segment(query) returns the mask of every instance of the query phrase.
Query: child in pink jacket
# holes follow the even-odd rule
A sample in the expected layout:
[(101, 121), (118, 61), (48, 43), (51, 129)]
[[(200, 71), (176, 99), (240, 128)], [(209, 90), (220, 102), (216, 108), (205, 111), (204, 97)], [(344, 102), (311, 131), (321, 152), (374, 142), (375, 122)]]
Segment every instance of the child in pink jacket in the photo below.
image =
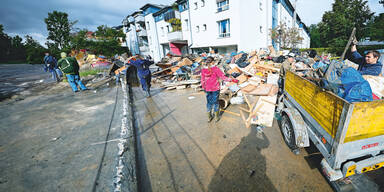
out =
[(218, 102), (220, 90), (220, 84), (218, 80), (221, 79), (225, 81), (232, 81), (237, 83), (238, 81), (237, 79), (233, 79), (226, 77), (222, 71), (216, 66), (213, 65), (213, 62), (214, 58), (209, 56), (206, 60), (206, 67), (201, 70), (201, 83), (202, 87), (206, 94), (207, 104), (207, 108), (208, 122), (209, 122), (213, 119), (212, 110), (213, 109), (216, 119), (216, 121), (219, 121), (219, 102)]

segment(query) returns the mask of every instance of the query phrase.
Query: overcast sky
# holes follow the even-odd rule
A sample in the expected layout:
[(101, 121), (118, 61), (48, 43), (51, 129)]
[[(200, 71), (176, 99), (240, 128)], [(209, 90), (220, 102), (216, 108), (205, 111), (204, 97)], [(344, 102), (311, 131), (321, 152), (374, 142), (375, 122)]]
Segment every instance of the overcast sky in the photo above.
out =
[[(2, 4), (0, 7), (0, 24), (3, 24), (6, 33), (12, 36), (19, 35), (23, 37), (28, 34), (43, 44), (46, 40), (47, 32), (44, 20), (48, 15), (48, 13), (55, 10), (68, 13), (70, 20), (79, 20), (75, 27), (83, 29), (95, 30), (97, 26), (106, 25), (110, 27), (120, 25), (124, 17), (138, 9), (147, 3), (170, 4), (176, 0), (2, 0)], [(331, 10), (331, 5), (334, 0), (297, 0), (297, 12), (304, 23), (308, 26), (320, 22), (322, 16), (325, 11)], [(384, 9), (382, 5), (377, 3), (380, 0), (369, 0), (369, 6), (373, 12), (383, 13)]]

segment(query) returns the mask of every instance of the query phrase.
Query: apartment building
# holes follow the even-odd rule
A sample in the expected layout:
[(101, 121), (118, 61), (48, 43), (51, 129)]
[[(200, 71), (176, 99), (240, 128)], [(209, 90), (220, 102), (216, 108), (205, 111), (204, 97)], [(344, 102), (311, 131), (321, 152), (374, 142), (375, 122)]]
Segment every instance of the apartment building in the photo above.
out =
[(150, 4), (146, 4), (141, 8), (141, 12), (144, 16), (145, 28), (147, 32), (147, 39), (149, 51), (145, 53), (152, 55), (155, 61), (159, 61), (163, 57), (169, 52), (173, 54), (180, 55), (188, 53), (196, 53), (207, 52), (213, 50), (218, 53), (226, 53), (240, 51), (248, 52), (260, 48), (265, 48), (271, 45), (278, 49), (280, 45), (270, 39), (270, 29), (277, 27), (281, 23), (285, 23), (287, 27), (295, 27), (299, 29), (300, 36), (304, 39), (298, 48), (309, 48), (310, 42), (309, 32), (307, 28), (295, 11), (294, 7), (289, 0), (176, 0), (176, 6), (161, 6)]

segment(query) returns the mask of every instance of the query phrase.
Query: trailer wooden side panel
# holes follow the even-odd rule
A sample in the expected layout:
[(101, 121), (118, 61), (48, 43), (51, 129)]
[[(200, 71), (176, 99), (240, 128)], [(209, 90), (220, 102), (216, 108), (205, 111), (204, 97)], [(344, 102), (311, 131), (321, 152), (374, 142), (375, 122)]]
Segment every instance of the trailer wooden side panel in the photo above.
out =
[(354, 107), (351, 118), (346, 135), (344, 142), (346, 143), (358, 140), (365, 139), (382, 135), (384, 135), (384, 100), (376, 100), (378, 101), (366, 102), (362, 102), (354, 103)]
[(336, 134), (341, 114), (343, 108), (344, 100), (337, 96), (329, 92), (324, 91), (313, 83), (305, 79), (300, 77), (289, 71), (288, 71), (286, 75), (284, 89), (310, 114), (325, 130), (333, 139)]

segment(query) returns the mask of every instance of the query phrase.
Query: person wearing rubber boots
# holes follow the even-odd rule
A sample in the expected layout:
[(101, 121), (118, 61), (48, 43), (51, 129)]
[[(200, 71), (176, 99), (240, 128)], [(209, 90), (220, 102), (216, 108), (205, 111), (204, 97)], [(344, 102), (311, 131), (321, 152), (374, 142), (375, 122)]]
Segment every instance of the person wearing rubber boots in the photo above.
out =
[(73, 57), (67, 57), (67, 54), (64, 52), (61, 53), (61, 58), (58, 62), (58, 66), (61, 70), (66, 75), (68, 82), (70, 85), (74, 93), (79, 91), (78, 86), (79, 86), (82, 91), (87, 90), (87, 88), (82, 82), (80, 78), (79, 71), (79, 66), (77, 60)]
[(226, 77), (222, 71), (215, 65), (214, 64), (214, 58), (210, 56), (206, 59), (206, 60), (204, 68), (201, 71), (201, 85), (206, 94), (207, 104), (207, 108), (208, 122), (211, 122), (213, 118), (212, 111), (213, 110), (216, 120), (216, 122), (220, 120), (219, 113), (219, 104), (220, 84), (219, 79), (226, 81), (231, 81), (237, 83), (239, 82), (237, 81), (239, 80)]
[(128, 61), (129, 66), (130, 65), (132, 65), (136, 67), (138, 76), (139, 76), (141, 86), (147, 97), (149, 97), (151, 96), (150, 92), (151, 82), (151, 73), (149, 69), (149, 66), (153, 64), (155, 62), (148, 60), (147, 60), (138, 55), (137, 55)]

